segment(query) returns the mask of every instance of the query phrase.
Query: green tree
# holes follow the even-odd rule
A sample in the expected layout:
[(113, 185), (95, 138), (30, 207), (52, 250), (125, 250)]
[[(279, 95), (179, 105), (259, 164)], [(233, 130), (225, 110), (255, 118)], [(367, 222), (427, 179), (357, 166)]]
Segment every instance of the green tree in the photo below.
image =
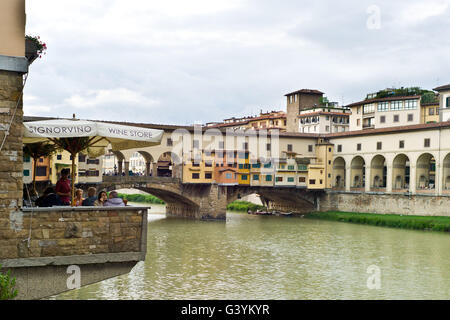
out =
[(421, 98), (421, 103), (438, 103), (438, 100), (434, 92), (427, 92), (423, 94)]
[(51, 144), (44, 142), (36, 142), (38, 143), (26, 144), (24, 145), (23, 150), (24, 156), (30, 156), (33, 160), (33, 193), (37, 196), (36, 185), (36, 173), (37, 163), (40, 157), (48, 157), (57, 151), (58, 147), (53, 144)]

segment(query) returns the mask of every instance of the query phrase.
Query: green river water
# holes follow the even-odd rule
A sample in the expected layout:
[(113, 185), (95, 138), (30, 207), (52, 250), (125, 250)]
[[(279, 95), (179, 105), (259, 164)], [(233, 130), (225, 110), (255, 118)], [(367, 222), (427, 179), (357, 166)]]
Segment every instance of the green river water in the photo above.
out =
[[(165, 206), (153, 205), (149, 212), (148, 235), (148, 248), (146, 261), (138, 264), (131, 273), (55, 296), (50, 299), (450, 299), (450, 235), (446, 233), (415, 231), (287, 217), (256, 216), (239, 213), (227, 213), (227, 222), (206, 222), (164, 217)], [(367, 279), (372, 275), (366, 272), (372, 264), (380, 269), (380, 289), (368, 289)]]

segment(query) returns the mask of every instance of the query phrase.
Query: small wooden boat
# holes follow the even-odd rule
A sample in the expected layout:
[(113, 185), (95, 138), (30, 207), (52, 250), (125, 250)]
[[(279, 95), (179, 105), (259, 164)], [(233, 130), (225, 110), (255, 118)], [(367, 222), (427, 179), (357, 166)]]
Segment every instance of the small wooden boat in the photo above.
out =
[(264, 211), (262, 211), (258, 210), (254, 212), (250, 210), (249, 209), (247, 213), (249, 214), (256, 215), (272, 215), (272, 212)]
[(277, 216), (281, 216), (286, 217), (293, 216), (293, 212), (287, 212), (289, 213), (281, 212), (277, 212), (276, 214)]

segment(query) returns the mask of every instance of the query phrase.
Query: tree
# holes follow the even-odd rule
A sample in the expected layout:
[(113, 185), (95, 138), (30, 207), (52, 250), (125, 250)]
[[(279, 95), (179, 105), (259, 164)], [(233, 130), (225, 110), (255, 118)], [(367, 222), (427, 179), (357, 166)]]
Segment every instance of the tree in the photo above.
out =
[(75, 158), (79, 152), (86, 150), (100, 139), (97, 137), (74, 137), (72, 138), (57, 138), (49, 139), (59, 148), (68, 151), (71, 155), (72, 159), (71, 182), (71, 204), (74, 205), (74, 196), (75, 190), (74, 191), (75, 168)]
[(438, 103), (438, 99), (435, 93), (433, 92), (426, 92), (422, 95), (421, 99), (421, 103)]
[(56, 145), (43, 142), (36, 142), (38, 143), (26, 144), (24, 145), (23, 150), (24, 156), (30, 156), (33, 160), (33, 193), (37, 196), (36, 185), (36, 173), (37, 165), (39, 158), (44, 157), (49, 157), (59, 149)]

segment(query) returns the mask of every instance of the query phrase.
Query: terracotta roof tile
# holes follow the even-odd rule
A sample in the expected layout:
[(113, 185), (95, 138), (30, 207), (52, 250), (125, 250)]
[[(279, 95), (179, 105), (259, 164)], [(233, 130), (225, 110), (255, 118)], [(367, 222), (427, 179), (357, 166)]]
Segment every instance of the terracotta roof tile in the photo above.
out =
[(441, 91), (450, 90), (450, 84), (448, 84), (446, 85), (440, 86), (433, 89), (435, 91), (439, 91), (437, 92)]
[(318, 90), (312, 89), (303, 89), (296, 91), (295, 91), (284, 95), (287, 96), (294, 94), (300, 93), (304, 94), (308, 94), (323, 95), (324, 93)]

